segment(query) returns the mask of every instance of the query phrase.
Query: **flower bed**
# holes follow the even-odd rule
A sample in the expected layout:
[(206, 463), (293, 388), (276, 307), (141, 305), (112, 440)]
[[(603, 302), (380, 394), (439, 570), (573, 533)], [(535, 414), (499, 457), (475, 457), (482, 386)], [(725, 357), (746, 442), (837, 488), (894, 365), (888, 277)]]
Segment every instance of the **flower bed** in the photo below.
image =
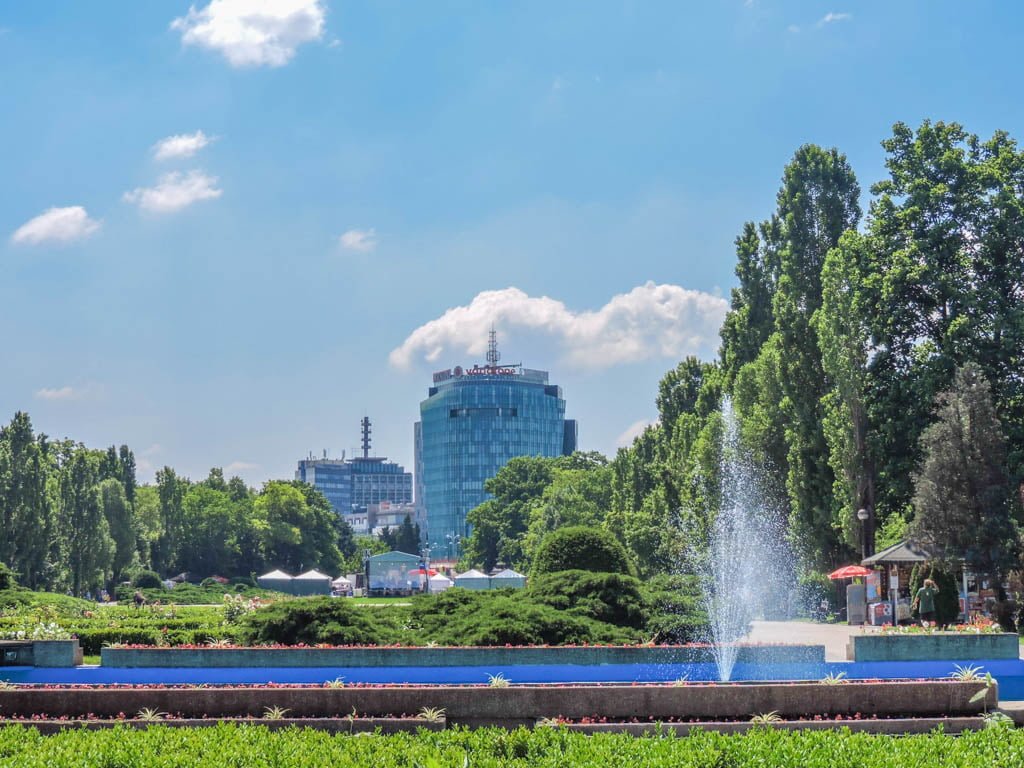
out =
[[(103, 666), (124, 668), (155, 667), (221, 668), (258, 667), (413, 667), (642, 664), (708, 663), (714, 661), (712, 647), (708, 645), (673, 646), (444, 647), (302, 647), (298, 646), (246, 648), (187, 646), (160, 648), (140, 646), (102, 648), (101, 656)], [(762, 664), (824, 664), (824, 646), (800, 645), (740, 645), (737, 663)]]
[(834, 686), (820, 683), (690, 684), (675, 686), (513, 686), (506, 688), (482, 687), (335, 687), (161, 688), (139, 689), (111, 688), (22, 687), (0, 690), (0, 716), (8, 718), (44, 714), (49, 718), (117, 718), (119, 714), (149, 710), (169, 713), (184, 719), (260, 717), (268, 710), (285, 711), (292, 717), (407, 716), (427, 710), (444, 710), (448, 722), (476, 726), (498, 723), (505, 726), (530, 725), (546, 718), (629, 720), (696, 720), (749, 719), (752, 714), (773, 712), (784, 718), (849, 717), (868, 712), (879, 717), (973, 716), (997, 706), (997, 687), (984, 681), (931, 680), (927, 681), (857, 681)]

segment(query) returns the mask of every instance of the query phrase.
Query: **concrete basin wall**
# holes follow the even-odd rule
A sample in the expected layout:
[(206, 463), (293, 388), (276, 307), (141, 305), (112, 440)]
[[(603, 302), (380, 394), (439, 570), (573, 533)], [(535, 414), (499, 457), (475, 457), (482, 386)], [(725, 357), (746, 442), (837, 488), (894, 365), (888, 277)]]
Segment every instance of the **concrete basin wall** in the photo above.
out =
[[(601, 665), (698, 663), (715, 661), (709, 646), (589, 646), (585, 647), (497, 647), (431, 648), (422, 647), (386, 648), (361, 647), (341, 648), (103, 648), (101, 654), (102, 666), (122, 668), (159, 667), (214, 668), (266, 667), (425, 667), (549, 665)], [(824, 645), (779, 645), (775, 646), (740, 646), (737, 662), (751, 664), (825, 664)]]
[(928, 634), (895, 634), (889, 635), (875, 634), (851, 636), (848, 647), (848, 656), (856, 662), (877, 661), (912, 661), (1017, 659), (1020, 655), (1019, 635), (1010, 633), (987, 634), (949, 633), (936, 632)]
[(63, 640), (0, 641), (0, 666), (72, 667), (82, 663), (83, 655), (77, 639)]
[(970, 716), (998, 706), (997, 688), (993, 685), (976, 701), (970, 700), (985, 687), (984, 683), (951, 681), (885, 681), (827, 685), (819, 683), (701, 684), (678, 686), (514, 686), (507, 688), (470, 687), (294, 688), (100, 689), (23, 689), (0, 692), (0, 716), (9, 717), (44, 713), (50, 717), (81, 717), (89, 713), (99, 717), (132, 716), (146, 707), (188, 718), (261, 716), (268, 707), (287, 709), (290, 717), (323, 717), (416, 715), (423, 707), (444, 708), (449, 723), (527, 725), (541, 718), (678, 719), (749, 719), (753, 714), (773, 712), (788, 718), (822, 715), (933, 716)]

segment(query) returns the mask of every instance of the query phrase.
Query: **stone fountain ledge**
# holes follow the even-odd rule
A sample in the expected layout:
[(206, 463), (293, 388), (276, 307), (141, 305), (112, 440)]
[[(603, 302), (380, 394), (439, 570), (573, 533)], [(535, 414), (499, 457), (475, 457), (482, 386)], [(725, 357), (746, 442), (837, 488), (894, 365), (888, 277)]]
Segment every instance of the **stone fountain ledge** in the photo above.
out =
[[(116, 668), (146, 668), (339, 667), (438, 667), (548, 665), (597, 665), (715, 663), (714, 651), (711, 645), (682, 645), (678, 646), (557, 646), (485, 647), (277, 647), (227, 648), (182, 646), (162, 648), (147, 646), (109, 647), (101, 649), (101, 666)], [(745, 664), (825, 664), (825, 648), (821, 645), (773, 645), (739, 644), (737, 662)]]
[(937, 632), (926, 633), (876, 633), (851, 636), (847, 646), (847, 659), (858, 662), (945, 661), (1016, 659), (1020, 657), (1019, 635), (1012, 633)]
[(410, 717), (426, 709), (443, 709), (448, 723), (466, 725), (533, 726), (539, 719), (562, 718), (572, 721), (629, 721), (676, 720), (683, 726), (689, 720), (746, 722), (753, 715), (774, 712), (787, 721), (820, 717), (937, 718), (977, 717), (998, 705), (997, 686), (977, 681), (927, 680), (923, 681), (860, 681), (831, 685), (813, 682), (750, 684), (687, 684), (679, 686), (513, 686), (506, 688), (450, 686), (353, 688), (286, 688), (282, 687), (146, 689), (51, 687), (0, 690), (0, 718), (27, 718), (45, 714), (48, 720), (94, 718), (112, 720), (148, 709), (170, 713), (181, 719), (261, 718), (268, 709), (278, 708), (294, 718), (342, 718), (353, 713), (360, 717)]

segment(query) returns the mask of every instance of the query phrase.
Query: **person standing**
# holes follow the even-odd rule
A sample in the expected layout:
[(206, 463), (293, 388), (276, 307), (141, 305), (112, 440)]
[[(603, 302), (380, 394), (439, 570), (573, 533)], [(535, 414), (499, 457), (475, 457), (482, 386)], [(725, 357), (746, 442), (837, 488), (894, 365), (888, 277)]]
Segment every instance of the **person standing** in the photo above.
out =
[(921, 621), (923, 627), (930, 627), (935, 626), (936, 621), (935, 604), (935, 600), (938, 590), (936, 583), (930, 579), (925, 579), (922, 587), (918, 590), (915, 600)]

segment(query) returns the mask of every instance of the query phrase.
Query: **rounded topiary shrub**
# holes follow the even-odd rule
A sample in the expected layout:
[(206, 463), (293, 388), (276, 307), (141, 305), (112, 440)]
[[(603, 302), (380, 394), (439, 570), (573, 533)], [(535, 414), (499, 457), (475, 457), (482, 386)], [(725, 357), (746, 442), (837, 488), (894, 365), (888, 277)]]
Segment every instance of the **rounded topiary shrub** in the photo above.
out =
[(261, 644), (308, 645), (324, 644), (339, 645), (383, 645), (394, 641), (393, 633), (375, 611), (352, 606), (344, 600), (321, 597), (314, 597), (281, 601), (262, 608), (245, 616), (239, 631), (244, 642), (255, 645)]
[(531, 576), (561, 571), (578, 570), (606, 573), (633, 573), (625, 548), (610, 532), (600, 528), (581, 526), (573, 526), (554, 530), (541, 543), (533, 560)]
[(155, 571), (144, 570), (137, 573), (132, 580), (132, 586), (138, 589), (162, 588), (163, 584), (159, 576)]
[(539, 574), (530, 580), (529, 595), (536, 601), (553, 607), (617, 626), (639, 628), (645, 625), (647, 618), (647, 599), (641, 582), (635, 577), (618, 573), (603, 573), (579, 570), (569, 570), (546, 574)]

